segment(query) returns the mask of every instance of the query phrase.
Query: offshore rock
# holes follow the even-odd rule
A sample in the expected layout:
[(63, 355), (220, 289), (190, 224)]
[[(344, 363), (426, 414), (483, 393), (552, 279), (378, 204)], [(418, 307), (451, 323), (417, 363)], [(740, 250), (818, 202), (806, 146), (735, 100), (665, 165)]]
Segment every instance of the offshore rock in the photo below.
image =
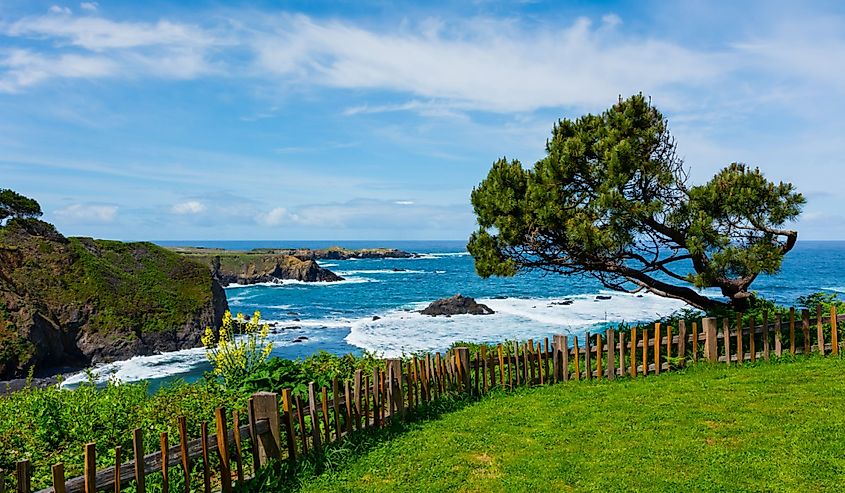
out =
[(458, 294), (449, 298), (440, 299), (433, 302), (426, 308), (419, 312), (424, 315), (435, 316), (447, 316), (463, 314), (480, 315), (486, 315), (495, 313), (492, 309), (485, 305), (476, 302), (473, 298), (464, 296)]

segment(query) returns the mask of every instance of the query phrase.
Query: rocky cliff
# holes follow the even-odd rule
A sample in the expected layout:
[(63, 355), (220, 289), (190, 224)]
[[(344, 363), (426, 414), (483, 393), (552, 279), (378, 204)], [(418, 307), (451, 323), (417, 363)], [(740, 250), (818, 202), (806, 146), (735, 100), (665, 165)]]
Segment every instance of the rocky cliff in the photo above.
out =
[(301, 260), (338, 260), (361, 259), (398, 258), (414, 258), (420, 255), (401, 250), (389, 248), (348, 249), (336, 246), (328, 248), (320, 249), (296, 248), (260, 248), (247, 251), (224, 250), (215, 248), (193, 247), (172, 247), (173, 250), (187, 255), (194, 255), (208, 257), (216, 255), (254, 255), (277, 256), (288, 256), (295, 257)]
[(0, 379), (22, 376), (32, 366), (41, 374), (139, 355), (198, 346), (205, 326), (219, 326), (223, 314), (228, 308), (225, 293), (206, 266), (150, 243), (126, 243), (85, 238), (67, 238), (58, 233), (53, 226), (38, 220), (14, 220), (0, 230)]
[(267, 282), (277, 282), (283, 280), (295, 280), (305, 282), (334, 282), (343, 280), (343, 278), (326, 269), (319, 266), (316, 261), (309, 259), (304, 260), (290, 255), (278, 255), (249, 252), (239, 252), (235, 253), (221, 253), (217, 255), (185, 254), (194, 259), (209, 266), (213, 276), (221, 285), (240, 284), (246, 285)]

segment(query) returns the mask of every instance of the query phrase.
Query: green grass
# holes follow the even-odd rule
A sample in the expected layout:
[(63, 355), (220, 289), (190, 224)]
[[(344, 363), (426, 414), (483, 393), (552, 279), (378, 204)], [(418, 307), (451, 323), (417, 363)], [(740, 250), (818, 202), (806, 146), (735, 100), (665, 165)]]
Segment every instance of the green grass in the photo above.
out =
[(845, 360), (813, 358), (800, 361), (733, 368), (698, 366), (682, 372), (618, 382), (574, 383), (521, 390), (509, 395), (497, 394), (436, 419), (408, 425), (405, 432), (378, 443), (318, 475), (300, 473), (299, 486), (304, 492), (508, 491), (841, 491), (845, 475)]

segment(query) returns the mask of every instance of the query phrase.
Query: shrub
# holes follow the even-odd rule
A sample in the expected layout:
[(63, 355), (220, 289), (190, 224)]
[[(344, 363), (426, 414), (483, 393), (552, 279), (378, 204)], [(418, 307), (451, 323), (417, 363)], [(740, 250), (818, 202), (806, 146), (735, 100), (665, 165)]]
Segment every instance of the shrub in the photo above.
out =
[(216, 338), (212, 328), (208, 327), (201, 341), (206, 349), (206, 356), (214, 366), (213, 374), (223, 378), (227, 385), (236, 386), (247, 377), (254, 372), (259, 365), (266, 360), (272, 350), (272, 342), (267, 340), (269, 333), (269, 326), (260, 323), (260, 312), (256, 311), (248, 322), (240, 312), (234, 320), (231, 313), (227, 311), (224, 315), (222, 325)]

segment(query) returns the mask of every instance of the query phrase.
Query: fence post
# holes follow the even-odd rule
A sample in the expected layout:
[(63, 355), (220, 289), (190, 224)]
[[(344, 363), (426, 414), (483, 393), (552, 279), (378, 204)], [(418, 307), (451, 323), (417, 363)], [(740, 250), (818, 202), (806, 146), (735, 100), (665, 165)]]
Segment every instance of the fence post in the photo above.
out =
[[(278, 394), (267, 392), (259, 392), (252, 395), (253, 405), (253, 418), (255, 422), (264, 419), (268, 420), (270, 432), (268, 437), (267, 433), (257, 437), (251, 437), (254, 441), (258, 443), (259, 461), (262, 464), (266, 464), (269, 459), (281, 459), (280, 452), (281, 445), (280, 436), (280, 419), (278, 405)], [(253, 423), (252, 429), (255, 429)]]
[(562, 335), (554, 335), (552, 344), (553, 350), (552, 368), (554, 376), (554, 380), (558, 381), (562, 380), (562, 375), (561, 366), (560, 362), (562, 353)]
[[(220, 470), (221, 488), (224, 493), (228, 493), (232, 491), (231, 474), (231, 467), (229, 457), (229, 451), (228, 434), (225, 409), (219, 406), (215, 411), (216, 433), (218, 453), (220, 458)], [(166, 452), (166, 435), (162, 435), (162, 450)], [(166, 470), (163, 466), (163, 472)]]
[(836, 305), (831, 305), (831, 332), (832, 354), (837, 355), (839, 354), (839, 349), (837, 319)]
[(389, 414), (392, 418), (397, 411), (402, 419), (404, 417), (404, 398), (402, 388), (402, 365), (400, 359), (387, 359), (388, 377), (387, 387), (389, 406)]
[(622, 378), (626, 376), (626, 349), (625, 332), (620, 332), (618, 344), (619, 348), (619, 374)]
[(616, 375), (615, 352), (616, 352), (615, 337), (615, 331), (612, 329), (607, 329), (606, 331), (607, 369), (607, 378), (611, 380), (615, 379)]
[(714, 363), (718, 362), (717, 341), (717, 336), (716, 319), (712, 317), (709, 317), (702, 319), (702, 329), (705, 334), (705, 357), (709, 362)]
[(136, 428), (133, 432), (133, 456), (136, 482), (136, 488), (139, 493), (145, 493), (145, 477), (144, 456), (142, 430), (140, 428)]
[(18, 493), (31, 493), (31, 466), (29, 460), (23, 460), (16, 463), (16, 469), (17, 489)]
[(687, 331), (685, 321), (683, 320), (679, 320), (678, 325), (678, 335), (677, 354), (679, 358), (681, 367), (685, 366), (686, 356)]
[(296, 460), (296, 437), (294, 436), (293, 419), (293, 401), (290, 395), (290, 389), (284, 389), (282, 392), (282, 412), (285, 414), (283, 420), (285, 424), (285, 436), (288, 446), (288, 455), (292, 460)]
[(569, 357), (568, 336), (564, 335), (561, 340), (561, 348), (562, 354), (561, 369), (563, 381), (569, 381)]
[[(52, 474), (53, 488), (55, 493), (66, 493), (64, 467), (63, 463), (58, 463), (53, 465), (51, 470)], [(0, 493), (4, 492), (3, 491), (3, 486), (0, 486)], [(2, 478), (0, 478), (0, 482), (2, 482)]]
[(584, 344), (585, 352), (585, 369), (587, 381), (592, 379), (592, 375), (591, 350), (592, 352), (590, 337), (591, 339), (591, 335), (589, 332), (585, 332), (585, 340)]
[(464, 393), (469, 393), (471, 389), (471, 380), (469, 366), (469, 349), (465, 347), (456, 348), (459, 369), (458, 370), (461, 381), (461, 388)]
[(320, 423), (316, 394), (315, 382), (311, 381), (308, 385), (308, 397), (309, 415), (311, 420), (312, 442), (314, 451), (319, 455), (322, 453), (322, 442), (320, 434)]
[(162, 479), (162, 493), (169, 493), (169, 451), (168, 434), (165, 432), (160, 434), (160, 446), (161, 454), (160, 452)]
[(84, 475), (84, 489), (85, 493), (96, 493), (96, 443), (87, 443), (84, 447), (84, 467), (83, 471)]

